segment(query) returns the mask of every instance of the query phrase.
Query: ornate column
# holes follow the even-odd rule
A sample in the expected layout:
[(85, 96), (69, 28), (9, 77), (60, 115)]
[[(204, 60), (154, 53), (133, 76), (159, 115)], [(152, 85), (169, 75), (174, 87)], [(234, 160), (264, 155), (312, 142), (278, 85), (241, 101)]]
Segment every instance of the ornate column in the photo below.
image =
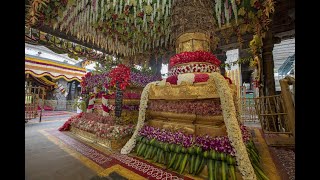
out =
[(199, 1), (191, 0), (179, 0), (174, 2), (171, 14), (171, 37), (175, 45), (176, 53), (186, 52), (190, 52), (200, 50), (211, 52), (213, 49), (214, 26), (213, 11), (213, 0), (203, 0)]

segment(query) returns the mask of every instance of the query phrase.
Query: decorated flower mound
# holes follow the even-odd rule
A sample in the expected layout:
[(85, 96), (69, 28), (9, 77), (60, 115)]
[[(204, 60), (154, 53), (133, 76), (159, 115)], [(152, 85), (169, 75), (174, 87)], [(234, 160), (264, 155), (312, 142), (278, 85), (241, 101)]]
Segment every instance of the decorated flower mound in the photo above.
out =
[[(150, 126), (143, 126), (138, 133), (136, 151), (137, 155), (145, 158), (146, 159), (150, 159), (154, 162), (165, 164), (167, 168), (177, 171), (181, 174), (188, 168), (187, 170), (189, 174), (197, 175), (201, 173), (205, 166), (207, 166), (209, 179), (216, 177), (224, 179), (228, 177), (231, 179), (236, 179), (236, 169), (237, 163), (235, 157), (235, 150), (232, 146), (227, 136), (213, 137), (207, 135), (201, 136), (197, 136), (190, 134), (185, 134), (179, 131), (175, 132)], [(256, 168), (258, 176), (265, 180), (265, 176), (259, 166), (260, 157), (252, 141), (249, 133), (245, 126), (241, 125), (241, 130), (243, 141), (244, 141), (249, 152), (250, 159)]]
[(79, 129), (87, 132), (92, 133), (99, 137), (105, 138), (111, 140), (115, 140), (123, 138), (132, 135), (134, 129), (134, 125), (131, 124), (127, 125), (119, 125), (115, 123), (114, 119), (110, 116), (102, 116), (97, 114), (91, 113), (82, 113), (80, 114), (72, 117), (60, 128), (59, 129), (60, 131), (64, 130), (65, 131), (70, 129), (70, 126), (72, 126)]
[(169, 67), (169, 69), (179, 64), (181, 64), (193, 62), (205, 62), (213, 64), (217, 66), (220, 66), (221, 62), (216, 57), (216, 56), (209, 52), (201, 51), (197, 51), (193, 52), (184, 52), (177, 54), (170, 58)]
[(63, 125), (64, 126), (62, 126), (57, 130), (62, 131), (69, 131), (70, 129), (71, 123), (75, 120), (82, 117), (83, 113), (79, 113), (81, 114), (75, 115), (73, 116), (68, 119)]

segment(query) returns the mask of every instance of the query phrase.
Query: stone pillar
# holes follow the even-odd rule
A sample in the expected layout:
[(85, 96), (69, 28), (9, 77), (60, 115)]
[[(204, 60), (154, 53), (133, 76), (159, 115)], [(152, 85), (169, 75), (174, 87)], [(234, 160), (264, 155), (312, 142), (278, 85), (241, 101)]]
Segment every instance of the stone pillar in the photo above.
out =
[(275, 95), (275, 89), (274, 70), (274, 66), (273, 55), (272, 53), (274, 45), (273, 40), (273, 36), (271, 31), (267, 31), (266, 34), (265, 38), (263, 38), (262, 57), (262, 65), (263, 85), (264, 85), (263, 89), (263, 93), (266, 97), (267, 96)]

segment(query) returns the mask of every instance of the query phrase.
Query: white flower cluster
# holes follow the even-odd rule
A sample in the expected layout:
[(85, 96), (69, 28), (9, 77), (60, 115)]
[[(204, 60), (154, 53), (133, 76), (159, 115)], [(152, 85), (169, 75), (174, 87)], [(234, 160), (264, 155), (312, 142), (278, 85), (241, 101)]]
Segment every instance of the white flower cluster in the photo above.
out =
[(236, 116), (236, 111), (231, 90), (228, 83), (225, 79), (220, 73), (215, 72), (210, 74), (210, 78), (213, 78), (220, 98), (223, 114), (224, 120), (227, 130), (228, 137), (232, 145), (235, 149), (236, 153), (236, 158), (239, 169), (242, 175), (243, 179), (248, 180), (256, 180), (256, 176), (252, 165), (247, 152), (246, 147), (243, 141), (241, 131)]
[(180, 66), (172, 67), (171, 69), (168, 73), (169, 76), (182, 74), (187, 73), (205, 73), (220, 72), (220, 71), (219, 67), (214, 64), (202, 63), (187, 63), (189, 64), (178, 65)]
[(154, 81), (156, 82), (151, 82), (146, 85), (142, 92), (140, 101), (139, 112), (138, 121), (134, 132), (132, 136), (129, 140), (124, 146), (121, 150), (121, 154), (129, 154), (135, 146), (136, 144), (136, 139), (138, 135), (139, 130), (143, 127), (145, 119), (145, 114), (147, 106), (149, 92), (151, 85), (160, 83), (158, 82), (160, 81)]
[(183, 81), (188, 83), (193, 84), (195, 76), (195, 74), (193, 73), (187, 73), (185, 74), (179, 74), (178, 76), (177, 85), (180, 85)]

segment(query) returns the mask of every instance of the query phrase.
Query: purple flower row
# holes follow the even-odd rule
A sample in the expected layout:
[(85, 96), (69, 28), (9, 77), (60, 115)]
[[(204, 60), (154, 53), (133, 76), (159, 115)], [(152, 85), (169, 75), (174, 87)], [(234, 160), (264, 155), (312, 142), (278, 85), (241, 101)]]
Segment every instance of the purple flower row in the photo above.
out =
[(124, 105), (123, 104), (122, 109), (124, 109), (132, 111), (139, 111), (139, 105)]
[[(235, 150), (232, 146), (227, 136), (212, 137), (212, 136), (207, 135), (201, 136), (197, 136), (190, 134), (183, 134), (185, 133), (179, 131), (175, 132), (168, 130), (150, 126), (145, 126), (139, 131), (139, 135), (145, 137), (149, 139), (153, 139), (153, 138), (161, 142), (180, 145), (186, 148), (188, 148), (192, 146), (196, 146), (201, 147), (203, 151), (214, 150), (218, 152), (225, 153), (229, 154), (233, 156), (235, 155)], [(241, 125), (241, 130), (243, 137), (243, 139), (245, 143), (250, 140), (250, 135), (248, 131), (245, 126)]]
[(145, 86), (149, 83), (155, 81), (161, 80), (161, 76), (157, 75), (148, 75), (144, 73), (140, 72), (132, 72), (130, 73), (131, 85), (140, 87), (144, 87)]
[(90, 76), (86, 78), (85, 79), (86, 89), (88, 92), (93, 91), (93, 88), (96, 87), (101, 87), (109, 82), (110, 78), (109, 79), (108, 74), (110, 73), (106, 72), (105, 73), (97, 74)]
[[(108, 76), (109, 74), (108, 72), (104, 72), (106, 73), (97, 74), (90, 76), (86, 77), (85, 80), (85, 86), (86, 92), (94, 91), (93, 90), (93, 88), (96, 87), (101, 87), (109, 83), (110, 79)], [(139, 72), (131, 72), (130, 75), (130, 82), (132, 86), (144, 87), (145, 86), (149, 83), (155, 81), (157, 81), (161, 79), (161, 76), (151, 75), (147, 75), (143, 73)]]

